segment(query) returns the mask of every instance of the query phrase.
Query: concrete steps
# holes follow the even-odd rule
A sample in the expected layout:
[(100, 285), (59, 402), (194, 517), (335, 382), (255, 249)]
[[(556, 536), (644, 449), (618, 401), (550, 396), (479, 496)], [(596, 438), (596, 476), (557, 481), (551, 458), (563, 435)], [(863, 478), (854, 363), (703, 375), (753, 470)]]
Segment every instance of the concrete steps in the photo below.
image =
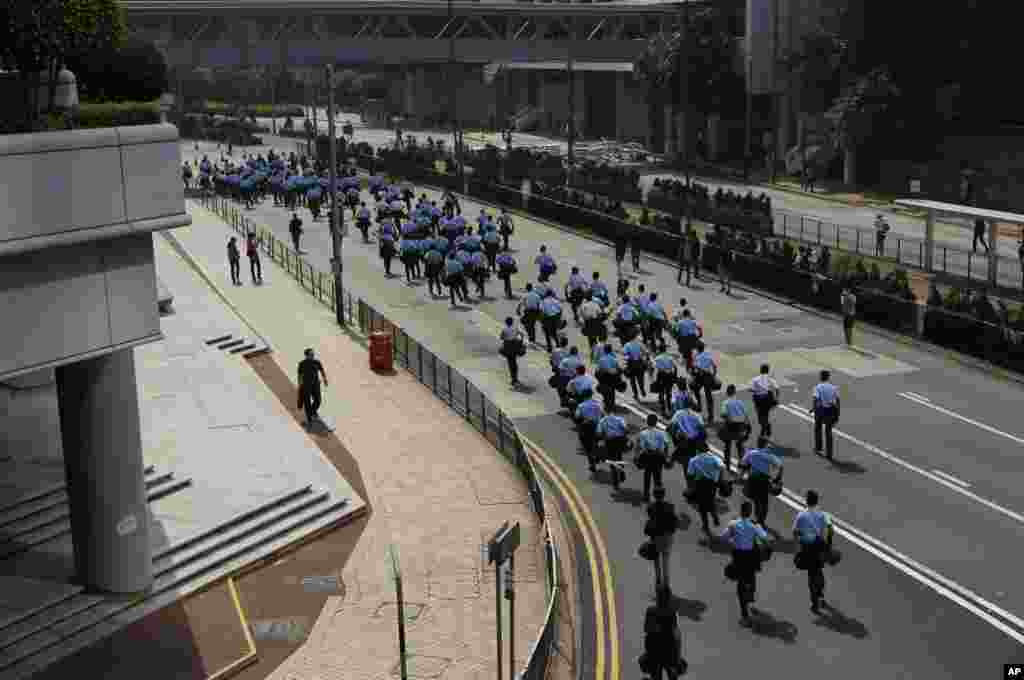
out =
[(307, 485), (266, 500), (258, 506), (215, 527), (201, 531), (159, 551), (154, 556), (155, 585), (142, 596), (122, 597), (73, 592), (47, 606), (0, 625), (0, 675), (6, 680), (22, 680), (48, 665), (81, 649), (212, 581), (268, 556), (299, 539), (337, 525), (350, 516), (349, 498), (332, 498), (330, 493)]
[[(70, 513), (65, 485), (53, 492), (7, 509), (0, 514), (0, 559), (8, 559), (43, 544), (71, 534)], [(152, 502), (188, 487), (191, 483), (190, 479), (175, 479), (172, 473), (157, 474), (150, 468), (145, 480), (148, 502)]]
[(270, 352), (270, 348), (263, 343), (258, 341), (248, 341), (244, 338), (235, 338), (232, 334), (228, 334), (210, 339), (204, 341), (207, 346), (216, 346), (217, 348), (230, 354), (237, 354), (242, 353), (243, 358), (249, 358)]

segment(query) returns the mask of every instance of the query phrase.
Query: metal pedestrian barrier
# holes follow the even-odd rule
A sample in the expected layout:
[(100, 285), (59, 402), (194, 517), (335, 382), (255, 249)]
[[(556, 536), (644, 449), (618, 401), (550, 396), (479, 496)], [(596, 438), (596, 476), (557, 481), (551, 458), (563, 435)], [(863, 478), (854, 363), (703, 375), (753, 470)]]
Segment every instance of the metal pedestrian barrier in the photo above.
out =
[[(392, 351), (396, 362), (411, 373), (425, 386), (477, 429), (504, 457), (515, 465), (526, 481), (532, 508), (542, 525), (546, 568), (545, 573), (549, 599), (543, 626), (531, 646), (526, 664), (519, 676), (522, 680), (543, 680), (557, 640), (560, 605), (561, 565), (546, 511), (544, 491), (534, 465), (516, 429), (505, 413), (465, 377), (365, 301), (346, 292), (343, 300), (344, 318), (367, 337), (374, 332), (389, 333), (392, 338)], [(248, 218), (231, 199), (220, 196), (204, 196), (199, 199), (202, 206), (218, 215), (243, 237), (254, 232), (259, 247), (290, 274), (314, 297), (334, 312), (337, 304), (333, 274), (319, 271), (303, 259), (287, 244)]]

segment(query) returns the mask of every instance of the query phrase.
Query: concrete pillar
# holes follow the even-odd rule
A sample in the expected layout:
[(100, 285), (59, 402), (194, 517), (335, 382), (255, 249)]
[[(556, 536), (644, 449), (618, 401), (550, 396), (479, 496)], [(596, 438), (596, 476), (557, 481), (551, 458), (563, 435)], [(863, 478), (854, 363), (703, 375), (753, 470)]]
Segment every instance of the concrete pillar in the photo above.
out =
[(989, 269), (988, 274), (990, 286), (998, 286), (998, 266), (999, 262), (998, 251), (998, 223), (991, 219), (988, 223), (989, 234), (988, 235), (988, 241), (990, 248), (988, 260), (989, 260)]
[(148, 589), (153, 583), (152, 551), (149, 535), (149, 512), (145, 488), (134, 357), (131, 348), (57, 368), (55, 372), (77, 577), (80, 583), (91, 589), (116, 593), (134, 593)]
[(930, 272), (934, 270), (934, 213), (928, 210), (925, 220), (925, 258), (924, 267), (925, 271)]
[(616, 124), (615, 138), (620, 143), (625, 141), (626, 133), (625, 123), (627, 115), (627, 111), (625, 107), (626, 101), (626, 74), (622, 72), (616, 72), (614, 76), (615, 84), (615, 118)]

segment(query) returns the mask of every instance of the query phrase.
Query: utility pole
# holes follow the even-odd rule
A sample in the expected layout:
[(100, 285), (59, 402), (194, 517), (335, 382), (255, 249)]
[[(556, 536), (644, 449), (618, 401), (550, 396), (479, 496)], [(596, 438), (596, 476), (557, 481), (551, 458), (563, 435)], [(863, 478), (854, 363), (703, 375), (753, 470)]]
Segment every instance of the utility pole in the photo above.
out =
[(331, 220), (333, 251), (332, 267), (334, 275), (336, 308), (336, 316), (339, 326), (345, 327), (343, 287), (342, 278), (342, 245), (343, 231), (341, 221), (343, 217), (338, 211), (336, 178), (337, 164), (334, 95), (334, 63), (329, 63), (326, 69), (328, 97), (329, 170), (329, 180)]
[[(569, 116), (567, 132), (567, 165), (566, 184), (571, 185), (575, 160), (574, 146), (575, 144), (575, 89), (572, 50), (571, 46), (573, 35), (570, 35), (569, 46), (567, 57), (568, 91), (568, 104)], [(576, 28), (573, 24), (572, 29)]]
[(750, 39), (748, 35), (746, 43), (745, 67), (746, 75), (745, 133), (744, 170), (744, 182), (749, 182), (749, 178), (751, 162), (752, 110), (752, 61)]

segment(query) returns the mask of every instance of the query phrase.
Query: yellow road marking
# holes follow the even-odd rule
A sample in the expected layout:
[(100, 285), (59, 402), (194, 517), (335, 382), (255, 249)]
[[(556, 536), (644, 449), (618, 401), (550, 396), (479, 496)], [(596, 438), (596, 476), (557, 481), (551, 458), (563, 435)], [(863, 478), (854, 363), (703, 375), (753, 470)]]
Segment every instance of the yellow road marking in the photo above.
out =
[(249, 650), (245, 655), (210, 675), (206, 680), (222, 680), (233, 675), (258, 660), (257, 649), (250, 628), (249, 623), (242, 607), (239, 594), (233, 577), (228, 577), (226, 580), (229, 593), (239, 618)]
[[(574, 483), (564, 474), (556, 463), (536, 444), (520, 433), (520, 437), (532, 450), (536, 458), (562, 493), (566, 500), (581, 529), (593, 578), (595, 613), (598, 632), (606, 632), (609, 642), (608, 680), (619, 680), (621, 670), (615, 596), (607, 549), (587, 504), (580, 495)], [(602, 680), (605, 676), (605, 655), (603, 635), (599, 634), (595, 667), (595, 679)], [(607, 596), (607, 627), (604, 620), (605, 603), (597, 577), (598, 571), (597, 565), (598, 559), (601, 563), (600, 573), (604, 578), (604, 591)], [(597, 548), (597, 558), (595, 558), (594, 543)]]

